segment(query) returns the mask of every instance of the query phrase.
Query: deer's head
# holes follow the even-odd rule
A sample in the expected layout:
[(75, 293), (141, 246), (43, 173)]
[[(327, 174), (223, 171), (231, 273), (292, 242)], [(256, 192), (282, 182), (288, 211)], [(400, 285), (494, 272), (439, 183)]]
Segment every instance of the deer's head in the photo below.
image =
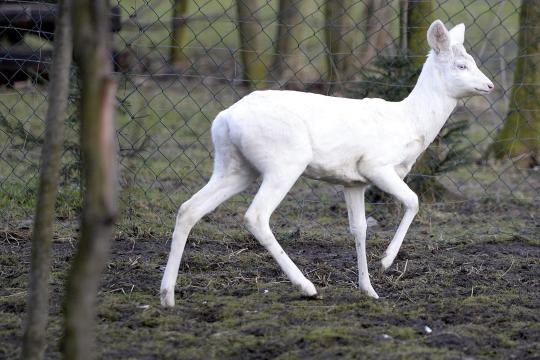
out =
[(481, 72), (472, 56), (467, 53), (463, 45), (465, 28), (464, 24), (457, 25), (449, 31), (440, 20), (436, 20), (431, 25), (427, 33), (427, 37), (428, 43), (433, 52), (434, 62), (434, 70), (438, 72), (447, 90), (449, 96), (457, 99), (474, 95), (481, 95), (490, 93), (494, 87), (493, 83)]

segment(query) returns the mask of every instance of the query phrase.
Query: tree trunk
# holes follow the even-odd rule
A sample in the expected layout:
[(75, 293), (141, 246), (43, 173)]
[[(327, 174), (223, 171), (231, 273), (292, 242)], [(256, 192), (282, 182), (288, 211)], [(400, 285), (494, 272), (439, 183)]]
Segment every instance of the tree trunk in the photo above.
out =
[(174, 0), (172, 11), (171, 30), (171, 37), (170, 60), (171, 65), (175, 66), (179, 66), (188, 62), (188, 58), (185, 53), (184, 48), (187, 41), (186, 37), (187, 33), (187, 28), (185, 18), (187, 12), (188, 4), (188, 0)]
[(75, 59), (79, 67), (81, 88), (79, 108), (82, 167), (83, 203), (80, 242), (68, 278), (64, 305), (65, 325), (62, 351), (66, 359), (86, 359), (94, 357), (96, 299), (101, 273), (106, 262), (114, 223), (117, 212), (117, 182), (115, 130), (114, 125), (114, 108), (116, 83), (112, 76), (112, 61), (110, 45), (111, 39), (108, 30), (108, 20), (109, 3), (105, 0), (79, 0), (74, 3), (72, 20), (74, 29), (74, 47)]
[(407, 24), (408, 4), (408, 0), (399, 0), (399, 41), (400, 53), (405, 54), (407, 50)]
[(434, 11), (434, 5), (432, 0), (409, 0), (407, 8), (407, 43), (409, 56), (413, 57), (414, 63), (419, 67), (421, 67), (425, 61), (429, 48), (427, 42), (427, 31), (432, 22), (435, 20)]
[(366, 0), (366, 26), (363, 30), (365, 37), (364, 44), (359, 54), (360, 61), (359, 66), (362, 68), (375, 58), (380, 55), (383, 50), (392, 43), (392, 36), (389, 29), (385, 28), (390, 22), (392, 15), (392, 8), (388, 5), (386, 0)]
[(353, 60), (351, 45), (347, 43), (346, 36), (349, 26), (352, 26), (350, 14), (348, 12), (353, 4), (351, 0), (327, 0), (325, 4), (325, 37), (327, 52), (327, 77), (330, 82), (338, 81), (347, 76), (347, 73), (351, 66)]
[(494, 142), (488, 149), (488, 155), (492, 152), (497, 160), (509, 156), (518, 166), (526, 168), (535, 166), (540, 163), (540, 111), (537, 111), (540, 97), (540, 37), (540, 0), (523, 0), (521, 7), (518, 45), (519, 51), (514, 76), (514, 86), (512, 90), (510, 105), (505, 124), (498, 134)]
[(304, 38), (304, 20), (302, 10), (305, 4), (305, 0), (280, 0), (277, 18), (277, 31), (275, 45), (275, 56), (272, 65), (272, 69), (277, 80), (281, 82), (286, 82), (292, 79), (302, 82), (302, 70), (306, 67), (308, 60), (307, 56), (299, 48), (301, 42)]
[(55, 32), (54, 51), (51, 72), (51, 78), (48, 90), (48, 105), (45, 123), (45, 134), (41, 157), (40, 178), (37, 203), (32, 235), (32, 252), (29, 287), (27, 324), (23, 338), (22, 359), (39, 359), (43, 358), (46, 342), (46, 329), (48, 317), (48, 285), (50, 269), (50, 251), (53, 233), (55, 204), (59, 179), (64, 138), (64, 121), (67, 115), (70, 70), (72, 54), (72, 37), (70, 13), (71, 0), (59, 0)]
[[(413, 64), (420, 69), (425, 62), (429, 49), (427, 42), (427, 31), (432, 22), (435, 20), (434, 11), (434, 5), (432, 0), (409, 0), (406, 7), (407, 11), (407, 44), (408, 56), (412, 57)], [(412, 175), (412, 180), (410, 184), (414, 191), (425, 201), (433, 202), (456, 197), (441, 184), (434, 175), (434, 171), (429, 164), (438, 158), (438, 147), (432, 144), (417, 161), (411, 173), (416, 175)]]
[(249, 83), (257, 88), (261, 88), (265, 86), (266, 68), (262, 58), (262, 50), (260, 44), (260, 39), (263, 32), (262, 27), (255, 13), (264, 6), (265, 1), (259, 0), (236, 0), (237, 8), (238, 26), (240, 41), (240, 53), (243, 66), (243, 76)]

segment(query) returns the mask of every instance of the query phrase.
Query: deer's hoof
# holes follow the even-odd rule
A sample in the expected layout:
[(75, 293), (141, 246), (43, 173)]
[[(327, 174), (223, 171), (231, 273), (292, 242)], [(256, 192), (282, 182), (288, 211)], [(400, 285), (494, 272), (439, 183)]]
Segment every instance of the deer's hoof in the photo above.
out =
[(315, 287), (307, 278), (305, 283), (299, 285), (302, 295), (311, 298), (315, 298), (319, 295)]
[(166, 289), (161, 289), (160, 294), (161, 305), (164, 307), (172, 307), (175, 305), (174, 296), (174, 289), (170, 290)]
[(373, 288), (371, 284), (368, 284), (364, 285), (360, 285), (360, 287), (359, 287), (361, 291), (370, 297), (374, 298), (375, 299), (379, 299), (379, 296)]
[(392, 265), (394, 258), (394, 257), (387, 255), (383, 257), (383, 258), (381, 261), (381, 269), (383, 272), (387, 270)]

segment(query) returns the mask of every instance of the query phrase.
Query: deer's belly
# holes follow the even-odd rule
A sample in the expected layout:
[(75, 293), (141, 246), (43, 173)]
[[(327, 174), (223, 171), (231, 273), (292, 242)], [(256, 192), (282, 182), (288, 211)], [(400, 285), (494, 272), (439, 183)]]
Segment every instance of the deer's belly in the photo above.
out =
[[(359, 146), (337, 147), (330, 148), (323, 151), (313, 151), (314, 156), (312, 160), (308, 165), (304, 173), (306, 177), (325, 181), (330, 183), (346, 185), (365, 184), (369, 184), (369, 175), (378, 168), (393, 167), (398, 175), (403, 178), (407, 175), (418, 158), (426, 147), (424, 137), (420, 137), (406, 143), (401, 144), (397, 143), (395, 144), (381, 143), (379, 148), (375, 147), (363, 148)], [(350, 154), (343, 158), (342, 154)]]
[(351, 160), (345, 163), (335, 164), (312, 162), (306, 169), (303, 175), (310, 178), (325, 181), (334, 184), (346, 185), (365, 184), (369, 182), (359, 171), (358, 162), (360, 160)]

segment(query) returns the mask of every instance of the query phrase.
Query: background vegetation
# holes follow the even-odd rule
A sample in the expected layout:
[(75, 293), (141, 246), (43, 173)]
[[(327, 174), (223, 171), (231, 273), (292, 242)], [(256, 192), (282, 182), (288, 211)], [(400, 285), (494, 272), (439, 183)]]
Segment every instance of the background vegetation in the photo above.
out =
[[(400, 60), (419, 60), (404, 51), (399, 1), (338, 1), (351, 5), (328, 20), (324, 1), (292, 1), (299, 11), (282, 15), (297, 26), (287, 29), (295, 40), (280, 35), (293, 49), (277, 47), (279, 6), (287, 1), (262, 1), (252, 12), (257, 43), (241, 44), (235, 1), (180, 1), (118, 0), (123, 28), (113, 36), (118, 79), (117, 113), (120, 172), (120, 216), (112, 252), (99, 293), (98, 339), (101, 358), (199, 358), (278, 357), (286, 358), (342, 356), (448, 358), (526, 358), (538, 353), (539, 243), (538, 207), (540, 179), (535, 161), (522, 164), (507, 156), (498, 162), (485, 156), (509, 112), (519, 45), (521, 1), (433, 1), (431, 16), (449, 24), (466, 23), (466, 46), (484, 72), (495, 81), (496, 91), (488, 97), (475, 97), (462, 102), (448, 122), (460, 146), (438, 142), (438, 150), (459, 160), (467, 149), (468, 163), (434, 175), (437, 181), (458, 197), (423, 205), (391, 273), (374, 275), (372, 282), (383, 299), (377, 303), (357, 293), (354, 245), (347, 231), (346, 214), (340, 188), (309, 180), (300, 180), (272, 218), (278, 240), (322, 292), (322, 301), (307, 301), (295, 295), (271, 259), (239, 225), (254, 188), (234, 198), (197, 225), (189, 241), (178, 284), (179, 306), (171, 311), (158, 308), (158, 286), (168, 249), (176, 208), (203, 185), (211, 174), (212, 152), (209, 129), (215, 115), (255, 87), (306, 90), (341, 96), (366, 91), (397, 100), (409, 91), (415, 80), (407, 76), (396, 79), (394, 71)], [(30, 231), (36, 198), (39, 161), (48, 96), (43, 76), (33, 72), (27, 81), (0, 86), (0, 323), (5, 324), (0, 333), (0, 357), (18, 357), (30, 255)], [(72, 88), (54, 233), (51, 312), (47, 357), (59, 357), (56, 345), (61, 334), (61, 303), (68, 266), (79, 238), (79, 216), (81, 212), (77, 108), (78, 87)], [(399, 212), (388, 198), (368, 203), (368, 212), (380, 225), (369, 230), (368, 247), (370, 262), (374, 267), (397, 224)], [(52, 47), (50, 41), (25, 33), (21, 46), (44, 52)], [(260, 68), (253, 77), (244, 71), (251, 60)], [(335, 53), (329, 52), (328, 39), (340, 40)], [(242, 55), (252, 46), (257, 56), (249, 61)], [(0, 47), (8, 51), (15, 46), (2, 37)], [(186, 24), (174, 37), (172, 27)]]

